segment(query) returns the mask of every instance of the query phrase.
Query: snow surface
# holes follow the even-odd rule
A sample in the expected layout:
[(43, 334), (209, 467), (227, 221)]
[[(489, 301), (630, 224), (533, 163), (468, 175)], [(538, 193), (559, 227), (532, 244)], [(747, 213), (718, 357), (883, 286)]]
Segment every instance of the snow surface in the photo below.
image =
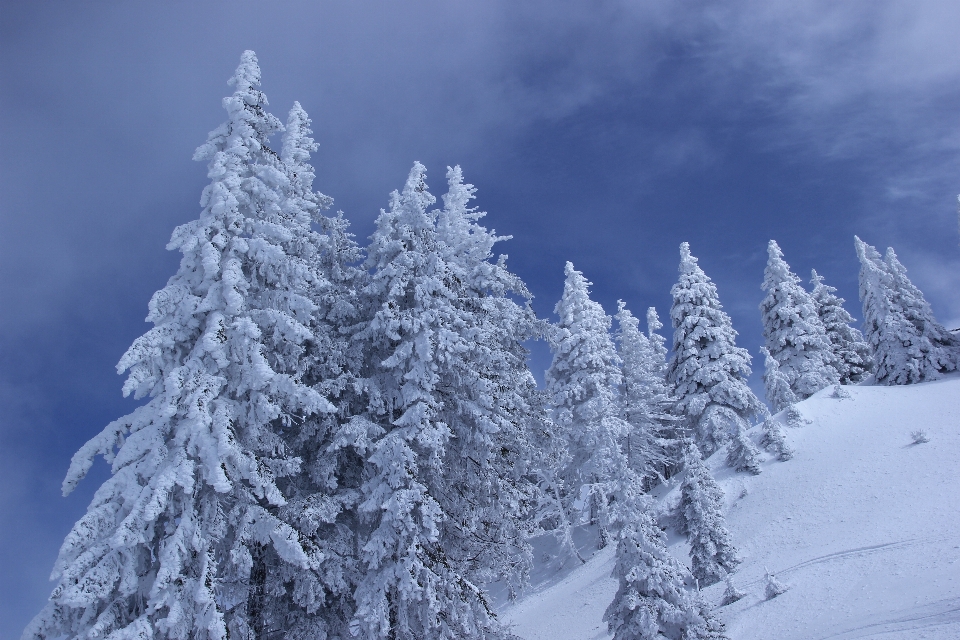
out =
[[(744, 560), (732, 580), (747, 596), (718, 610), (732, 640), (847, 640), (855, 638), (954, 640), (960, 637), (960, 442), (960, 375), (938, 381), (901, 387), (865, 386), (845, 387), (851, 398), (833, 399), (831, 386), (797, 405), (809, 424), (785, 432), (797, 455), (787, 463), (768, 459), (760, 476), (734, 473), (724, 465), (724, 450), (707, 460), (726, 494), (728, 526)], [(585, 565), (555, 572), (553, 581), (543, 577), (522, 600), (503, 607), (501, 616), (523, 640), (585, 640), (610, 638), (602, 617), (618, 586), (612, 576), (614, 549), (612, 545), (593, 554)], [(764, 575), (769, 569), (789, 590), (772, 600), (764, 599)], [(680, 477), (662, 490), (661, 501), (670, 505), (678, 499)], [(671, 551), (689, 565), (685, 542), (671, 534)], [(719, 603), (725, 586), (722, 582), (703, 591), (708, 602)], [(925, 430), (930, 442), (914, 445), (911, 431)]]

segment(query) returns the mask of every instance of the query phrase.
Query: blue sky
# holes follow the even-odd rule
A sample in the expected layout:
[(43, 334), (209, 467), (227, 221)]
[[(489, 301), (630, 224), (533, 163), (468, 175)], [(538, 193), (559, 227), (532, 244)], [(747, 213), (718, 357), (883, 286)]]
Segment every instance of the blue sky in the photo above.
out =
[[(515, 237), (500, 246), (534, 293), (537, 313), (548, 317), (562, 289), (563, 263), (569, 259), (594, 282), (593, 295), (612, 314), (621, 297), (638, 316), (652, 304), (666, 317), (681, 241), (689, 241), (740, 333), (740, 344), (755, 354), (760, 344), (759, 301), (766, 242), (774, 237), (802, 279), (814, 267), (847, 298), (847, 309), (859, 317), (853, 234), (882, 249), (892, 244), (945, 325), (960, 326), (960, 256), (956, 200), (960, 183), (960, 3), (944, 2), (732, 0), (724, 3), (666, 0), (423, 2), (174, 2), (26, 3), (3, 0), (0, 15), (0, 409), (0, 638), (16, 637), (49, 593), (48, 574), (63, 537), (105, 475), (102, 465), (70, 498), (59, 497), (59, 485), (73, 451), (110, 421), (132, 410), (113, 367), (129, 343), (145, 330), (146, 302), (175, 270), (179, 257), (163, 249), (174, 226), (197, 216), (206, 167), (190, 161), (193, 151), (224, 118), (220, 102), (243, 49), (256, 50), (273, 112), (283, 118), (295, 99), (311, 114), (320, 150), (314, 155), (318, 189), (334, 197), (363, 243), (390, 191), (400, 187), (414, 159), (425, 163), (435, 196), (443, 193), (445, 166), (459, 163), (477, 191), (488, 225)], [(548, 364), (545, 348), (536, 347), (534, 366)]]

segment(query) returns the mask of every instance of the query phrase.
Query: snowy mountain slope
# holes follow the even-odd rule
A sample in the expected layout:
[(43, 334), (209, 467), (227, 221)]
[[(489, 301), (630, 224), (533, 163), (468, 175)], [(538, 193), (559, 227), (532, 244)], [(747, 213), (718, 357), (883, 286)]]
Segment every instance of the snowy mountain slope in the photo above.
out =
[[(760, 476), (733, 473), (723, 465), (722, 451), (709, 461), (726, 493), (728, 526), (744, 560), (733, 581), (747, 596), (719, 610), (732, 640), (850, 639), (854, 638), (913, 639), (960, 639), (960, 376), (944, 380), (903, 387), (845, 387), (852, 397), (836, 400), (828, 388), (797, 405), (809, 423), (786, 432), (796, 457), (788, 462), (767, 461)], [(556, 583), (544, 586), (503, 611), (502, 616), (523, 639), (580, 640), (609, 637), (601, 617), (617, 588), (611, 574), (613, 549), (606, 549)], [(769, 569), (789, 590), (771, 601), (764, 598), (764, 575)], [(713, 604), (720, 601), (723, 583), (704, 589), (704, 597)], [(676, 556), (688, 562), (686, 544), (671, 535)], [(661, 497), (667, 504), (677, 499), (678, 481)], [(925, 430), (928, 443), (913, 444), (911, 431)]]

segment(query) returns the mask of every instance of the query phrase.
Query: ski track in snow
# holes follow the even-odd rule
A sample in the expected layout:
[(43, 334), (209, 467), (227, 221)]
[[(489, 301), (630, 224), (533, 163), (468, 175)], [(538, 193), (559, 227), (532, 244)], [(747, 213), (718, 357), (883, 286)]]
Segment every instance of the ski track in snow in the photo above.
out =
[[(747, 594), (742, 600), (717, 609), (732, 640), (960, 640), (960, 425), (960, 374), (942, 380), (905, 387), (847, 387), (853, 397), (841, 400), (830, 398), (830, 388), (797, 405), (809, 424), (786, 432), (797, 457), (788, 462), (767, 461), (759, 477), (733, 473), (724, 466), (722, 453), (708, 460), (728, 499), (728, 524), (744, 561), (732, 578)], [(614, 561), (612, 548), (596, 553), (586, 564), (543, 585), (519, 602), (504, 607), (501, 616), (521, 640), (599, 640), (611, 637), (601, 617), (616, 592), (617, 582), (610, 575)], [(767, 567), (785, 582), (788, 592), (766, 601), (762, 586)], [(671, 550), (682, 562), (688, 562), (686, 543), (671, 535)], [(722, 582), (702, 590), (707, 602), (719, 602), (724, 586)], [(665, 504), (675, 500), (680, 478), (658, 493)], [(910, 431), (924, 429), (931, 441), (917, 446), (910, 443)]]
[[(896, 638), (890, 634), (901, 634), (904, 639), (928, 638), (934, 636), (917, 635), (917, 631), (945, 625), (960, 625), (960, 598), (950, 598), (918, 607), (913, 607), (900, 611), (900, 617), (864, 625), (829, 635), (821, 636), (816, 640), (851, 640), (861, 638), (873, 638), (883, 636)], [(957, 627), (946, 629), (944, 638), (956, 638)]]
[[(941, 537), (921, 539), (913, 539), (866, 546), (844, 550), (815, 557), (782, 569), (772, 571), (775, 575), (780, 576), (813, 565), (831, 561), (863, 556), (880, 552), (893, 551), (908, 547), (931, 542), (940, 542), (952, 540), (960, 540), (960, 538)], [(749, 587), (763, 582), (763, 578), (740, 584), (744, 587)]]

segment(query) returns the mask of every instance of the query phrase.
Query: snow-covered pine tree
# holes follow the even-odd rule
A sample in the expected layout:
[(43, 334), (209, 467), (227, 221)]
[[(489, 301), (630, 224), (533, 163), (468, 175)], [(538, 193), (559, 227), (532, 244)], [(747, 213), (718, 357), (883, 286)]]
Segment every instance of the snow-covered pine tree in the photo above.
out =
[(631, 427), (621, 418), (615, 392), (621, 381), (620, 360), (610, 335), (611, 321), (598, 303), (589, 298), (589, 281), (567, 261), (563, 295), (554, 309), (560, 320), (549, 337), (553, 360), (545, 375), (546, 387), (553, 406), (553, 421), (567, 439), (570, 461), (562, 475), (563, 485), (567, 491), (564, 501), (569, 514), (573, 514), (573, 504), (580, 494), (581, 487), (587, 487), (590, 495), (591, 520), (599, 524), (602, 545), (606, 529), (617, 517), (606, 509), (614, 500), (624, 505), (625, 495), (639, 490), (639, 478), (631, 470), (621, 446)]
[(667, 360), (668, 350), (665, 345), (666, 339), (657, 332), (664, 326), (660, 320), (655, 307), (650, 306), (647, 310), (646, 314), (647, 326), (647, 336), (651, 347), (653, 365), (652, 370), (660, 379), (665, 381), (667, 370)]
[(736, 333), (729, 317), (722, 309), (715, 286), (698, 265), (696, 258), (691, 255), (688, 242), (681, 246), (680, 278), (671, 290), (673, 301), (671, 316), (674, 332), (672, 357), (668, 366), (667, 379), (678, 399), (676, 407), (704, 455), (710, 455), (749, 421), (764, 414), (765, 407), (745, 383), (751, 372), (749, 352), (735, 345)]
[(726, 526), (723, 511), (723, 492), (710, 473), (696, 446), (690, 443), (686, 450), (686, 476), (681, 487), (681, 498), (678, 508), (677, 521), (679, 530), (688, 537), (692, 565), (691, 572), (702, 587), (713, 584), (723, 578), (726, 573), (732, 572), (740, 562)]
[(836, 288), (823, 284), (823, 277), (814, 269), (811, 273), (811, 296), (817, 306), (818, 314), (836, 358), (833, 366), (838, 372), (840, 384), (857, 384), (872, 370), (872, 353), (869, 345), (864, 339), (860, 331), (850, 326), (854, 319), (843, 307), (844, 299), (835, 295)]
[(762, 460), (762, 454), (750, 438), (744, 426), (740, 424), (737, 428), (737, 432), (732, 435), (726, 458), (726, 464), (738, 472), (745, 471), (758, 476), (762, 470), (760, 464)]
[(779, 461), (786, 461), (792, 459), (794, 452), (787, 443), (783, 429), (779, 421), (772, 416), (768, 416), (762, 424), (762, 434), (760, 444), (765, 449), (776, 456)]
[(527, 539), (534, 522), (528, 515), (539, 499), (537, 486), (530, 481), (535, 453), (531, 449), (529, 429), (542, 425), (544, 406), (527, 362), (529, 353), (523, 343), (542, 332), (545, 324), (537, 320), (529, 304), (532, 297), (521, 279), (506, 268), (506, 255), (493, 259), (494, 244), (507, 239), (477, 223), (487, 214), (469, 205), (477, 189), (465, 183), (459, 165), (447, 170), (448, 189), (437, 217), (437, 235), (446, 265), (446, 283), (455, 296), (453, 303), (463, 319), (462, 342), (448, 364), (439, 389), (443, 408), (439, 417), (451, 426), (453, 438), (447, 445), (447, 460), (460, 460), (467, 464), (446, 464), (443, 486), (447, 499), (444, 507), (454, 525), (447, 526), (444, 541), (448, 549), (456, 545), (455, 557), (470, 558), (467, 568), (470, 579), (481, 583), (502, 580), (517, 590), (525, 582), (531, 559)]
[(956, 370), (958, 362), (958, 340), (938, 323), (922, 294), (908, 279), (904, 268), (891, 248), (883, 259), (875, 248), (855, 237), (857, 253), (861, 263), (860, 278), (860, 298), (863, 304), (864, 318), (864, 333), (874, 352), (875, 378), (878, 383), (890, 385), (909, 384), (936, 379), (943, 373)]
[(626, 307), (624, 302), (619, 301), (616, 338), (622, 363), (622, 383), (619, 397), (625, 421), (631, 426), (624, 444), (624, 451), (629, 465), (641, 478), (647, 488), (662, 481), (673, 471), (677, 461), (677, 441), (673, 432), (677, 418), (669, 412), (676, 400), (670, 396), (665, 379), (666, 354), (662, 337), (654, 332), (661, 326), (653, 308), (648, 309), (648, 336), (639, 331), (639, 322)]
[(306, 553), (295, 530), (276, 516), (285, 503), (283, 481), (299, 472), (301, 463), (286, 443), (303, 421), (335, 409), (324, 397), (302, 381), (304, 350), (317, 337), (311, 332), (314, 293), (326, 283), (307, 257), (315, 250), (308, 219), (288, 215), (283, 206), (289, 188), (280, 158), (268, 146), (269, 137), (283, 126), (266, 111), (256, 56), (248, 50), (230, 81), (236, 91), (223, 102), (229, 117), (196, 152), (195, 159), (208, 162), (211, 184), (203, 191), (200, 219), (177, 227), (167, 248), (183, 253), (179, 271), (151, 298), (147, 320), (155, 326), (134, 342), (118, 363), (118, 371), (129, 371), (123, 393), (151, 399), (92, 438), (74, 457), (62, 488), (69, 494), (100, 454), (112, 465), (112, 474), (65, 540), (52, 575), (58, 583), (47, 605), (24, 632), (24, 638), (149, 638), (188, 639), (263, 638), (271, 629), (269, 599), (276, 595), (265, 591), (265, 565), (276, 562), (309, 570), (317, 558)]
[(775, 575), (767, 571), (765, 575), (765, 596), (767, 600), (772, 599), (784, 593), (788, 590), (787, 586), (780, 582)]
[(499, 262), (488, 261), (496, 237), (475, 223), (480, 215), (467, 207), (474, 188), (463, 184), (458, 169), (449, 172), (450, 189), (442, 212), (428, 209), (436, 201), (427, 189), (424, 166), (416, 162), (402, 191), (392, 193), (390, 207), (379, 216), (365, 265), (373, 274), (362, 295), (368, 315), (356, 337), (367, 349), (364, 384), (368, 403), (360, 420), (369, 441), (360, 510), (366, 533), (361, 541), (364, 566), (356, 593), (357, 613), (350, 629), (354, 636), (370, 639), (488, 638), (495, 633), (495, 623), (477, 580), (519, 569), (527, 552), (522, 538), (524, 510), (522, 422), (527, 411), (525, 393), (535, 391), (521, 342), (532, 334), (532, 313), (509, 299), (511, 294), (528, 297), (522, 283)]
[[(303, 379), (337, 405), (337, 412), (308, 417), (288, 440), (289, 446), (303, 462), (301, 472), (285, 481), (287, 504), (279, 509), (279, 517), (295, 529), (311, 563), (308, 571), (287, 563), (265, 563), (264, 593), (274, 595), (266, 600), (274, 629), (282, 629), (287, 639), (300, 640), (347, 636), (354, 612), (353, 595), (359, 569), (354, 537), (359, 527), (357, 512), (362, 457), (367, 443), (365, 433), (359, 433), (350, 420), (359, 403), (354, 384), (359, 374), (361, 353), (346, 329), (357, 322), (357, 288), (362, 286), (366, 274), (355, 266), (361, 253), (347, 230), (348, 224), (341, 214), (329, 218), (320, 212), (329, 207), (333, 200), (313, 190), (314, 170), (310, 163), (310, 153), (318, 147), (311, 137), (310, 119), (297, 102), (289, 113), (280, 155), (289, 185), (282, 207), (284, 215), (302, 226), (297, 245), (305, 260), (325, 278), (314, 291), (315, 308), (310, 325), (314, 338), (305, 344)], [(319, 231), (309, 231), (311, 220)]]
[(630, 510), (634, 515), (626, 523), (620, 532), (614, 573), (619, 581), (618, 590), (604, 617), (615, 640), (720, 640), (726, 638), (723, 625), (710, 610), (697, 591), (689, 589), (685, 584), (686, 569), (667, 551), (665, 534), (648, 516), (650, 507), (641, 504)]
[(799, 399), (805, 399), (817, 391), (838, 381), (839, 377), (834, 363), (836, 358), (818, 313), (817, 304), (800, 285), (800, 280), (789, 268), (777, 243), (772, 239), (768, 246), (768, 259), (761, 288), (768, 293), (760, 305), (766, 349), (778, 362), (780, 371), (789, 381), (791, 389)]
[(766, 398), (775, 414), (799, 400), (791, 389), (789, 381), (786, 375), (780, 371), (779, 364), (766, 347), (761, 347), (760, 352), (764, 356), (765, 368), (763, 377)]
[(727, 574), (724, 579), (726, 586), (720, 602), (720, 606), (726, 606), (738, 601), (744, 597), (745, 597), (746, 593), (740, 590), (734, 583), (731, 575)]

